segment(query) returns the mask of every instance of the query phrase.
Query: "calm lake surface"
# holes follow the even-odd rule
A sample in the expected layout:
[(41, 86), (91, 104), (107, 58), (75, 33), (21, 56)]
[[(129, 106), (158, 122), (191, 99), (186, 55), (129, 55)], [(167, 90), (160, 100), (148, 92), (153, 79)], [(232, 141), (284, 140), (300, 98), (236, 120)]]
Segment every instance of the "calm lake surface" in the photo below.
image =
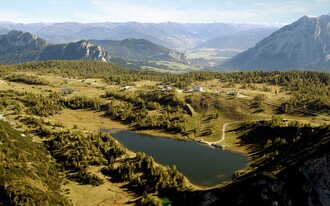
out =
[(222, 150), (217, 148), (213, 148), (190, 141), (186, 141), (161, 137), (154, 137), (140, 134), (128, 131), (119, 131), (119, 132), (111, 134), (114, 138), (130, 150), (136, 152), (143, 152), (153, 157), (155, 161), (163, 165), (176, 165), (177, 170), (184, 174), (189, 180), (191, 182), (197, 185), (206, 186), (213, 186), (227, 180), (229, 180), (236, 171), (247, 166), (248, 161), (247, 157), (241, 154), (231, 152), (227, 150)]

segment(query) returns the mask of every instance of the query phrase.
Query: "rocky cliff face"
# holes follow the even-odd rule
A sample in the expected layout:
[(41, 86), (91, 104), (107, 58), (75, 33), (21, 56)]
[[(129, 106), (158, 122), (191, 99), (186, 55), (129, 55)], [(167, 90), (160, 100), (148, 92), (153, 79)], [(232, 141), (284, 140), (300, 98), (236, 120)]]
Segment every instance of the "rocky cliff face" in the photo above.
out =
[(46, 42), (42, 39), (29, 33), (25, 33), (20, 31), (15, 31), (15, 30), (8, 33), (9, 34), (0, 35), (0, 63), (15, 63), (23, 61), (34, 61), (38, 59), (42, 51), (46, 46)]
[(111, 57), (109, 53), (108, 53), (101, 47), (84, 40), (78, 42), (66, 44), (52, 45), (47, 46), (43, 51), (41, 55), (39, 60), (61, 60), (59, 59), (68, 60), (77, 60), (82, 59), (100, 61), (106, 62), (110, 60)]
[(50, 45), (44, 40), (40, 38), (29, 33), (25, 33), (20, 31), (12, 31), (7, 34), (0, 35), (0, 63), (15, 63), (31, 61), (46, 60), (78, 60), (83, 59), (87, 60), (104, 61), (109, 61), (111, 57), (109, 53), (107, 52), (101, 47), (84, 40), (78, 42), (66, 44), (60, 44)]
[(38, 50), (44, 48), (46, 45), (46, 41), (30, 33), (25, 33), (20, 31), (12, 30), (14, 31), (10, 31), (8, 34), (2, 35), (0, 37), (0, 50), (1, 52), (8, 51), (10, 52), (14, 50), (30, 49), (34, 50)]
[(319, 17), (311, 17), (305, 16), (293, 23), (284, 27), (258, 43), (255, 47), (248, 50), (234, 57), (222, 66), (240, 69), (281, 69), (304, 68), (318, 68), (322, 65), (330, 63), (330, 15), (324, 15)]

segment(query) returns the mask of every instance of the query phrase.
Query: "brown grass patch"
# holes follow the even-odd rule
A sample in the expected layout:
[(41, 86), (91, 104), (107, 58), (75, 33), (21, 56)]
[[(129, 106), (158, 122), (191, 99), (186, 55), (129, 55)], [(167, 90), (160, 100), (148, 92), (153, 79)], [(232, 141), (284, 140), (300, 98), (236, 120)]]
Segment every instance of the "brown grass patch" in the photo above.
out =
[(128, 126), (112, 120), (110, 118), (103, 116), (104, 112), (99, 111), (85, 110), (77, 110), (65, 109), (60, 113), (62, 114), (57, 114), (53, 116), (46, 118), (46, 121), (49, 121), (54, 124), (55, 123), (60, 123), (64, 126), (68, 128), (73, 128), (76, 124), (78, 128), (79, 129), (83, 130), (99, 132), (100, 128), (114, 129), (128, 129)]

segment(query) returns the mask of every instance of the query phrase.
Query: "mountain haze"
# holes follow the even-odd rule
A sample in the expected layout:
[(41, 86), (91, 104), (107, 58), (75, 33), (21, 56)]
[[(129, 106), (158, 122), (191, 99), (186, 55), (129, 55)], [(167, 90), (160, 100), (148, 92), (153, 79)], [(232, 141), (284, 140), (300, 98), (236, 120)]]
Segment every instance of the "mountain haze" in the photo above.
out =
[(256, 29), (269, 29), (270, 25), (246, 24), (212, 23), (177, 23), (173, 22), (155, 23), (142, 23), (136, 22), (114, 23), (107, 22), (103, 23), (79, 23), (75, 22), (53, 23), (44, 23), (20, 24), (0, 21), (0, 31), (2, 27), (8, 31), (14, 29), (32, 33), (52, 43), (66, 43), (76, 41), (83, 39), (110, 40), (123, 40), (129, 38), (140, 39), (144, 39), (177, 51), (184, 51), (188, 49), (191, 49), (204, 42), (221, 36), (227, 36), (235, 34), (238, 32)]
[(224, 64), (222, 66), (237, 69), (244, 69), (253, 70), (257, 69), (272, 70), (276, 69), (280, 70), (285, 69), (305, 69), (329, 71), (328, 66), (330, 66), (330, 15), (323, 15), (319, 17), (314, 17), (304, 16), (295, 22), (280, 29), (268, 37), (259, 42), (256, 46), (234, 57)]

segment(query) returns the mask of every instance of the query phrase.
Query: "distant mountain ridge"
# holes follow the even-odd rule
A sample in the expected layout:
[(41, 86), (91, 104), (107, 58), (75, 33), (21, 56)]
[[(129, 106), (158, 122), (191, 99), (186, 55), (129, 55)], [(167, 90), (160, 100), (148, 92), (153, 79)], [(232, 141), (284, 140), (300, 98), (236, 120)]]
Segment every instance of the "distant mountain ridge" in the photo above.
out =
[(259, 42), (256, 46), (234, 57), (221, 66), (236, 69), (245, 69), (252, 70), (259, 69), (268, 70), (299, 69), (330, 71), (330, 14), (317, 17), (304, 16), (295, 22), (280, 29), (268, 37)]
[(163, 61), (176, 62), (186, 64), (191, 64), (184, 53), (176, 52), (162, 46), (154, 44), (144, 39), (127, 39), (122, 41), (100, 40), (81, 40), (77, 42), (64, 44), (49, 44), (44, 40), (30, 33), (14, 30), (7, 33), (9, 34), (0, 35), (0, 63), (8, 64), (32, 61), (55, 60), (90, 60), (108, 62), (110, 61), (117, 64), (128, 67), (140, 68), (143, 65), (149, 65), (149, 61)]
[(140, 39), (144, 39), (177, 51), (184, 51), (188, 49), (191, 49), (211, 39), (223, 36), (228, 36), (238, 32), (256, 29), (266, 29), (270, 27), (280, 27), (277, 25), (239, 24), (219, 23), (191, 23), (187, 24), (183, 23), (168, 22), (160, 23), (142, 23), (136, 22), (114, 23), (80, 23), (74, 22), (54, 23), (17, 24), (9, 22), (0, 22), (0, 29), (3, 28), (9, 30), (13, 30), (14, 29), (32, 33), (43, 38), (49, 42), (56, 43), (64, 43), (76, 41), (83, 39), (110, 40), (123, 40), (129, 38)]
[(191, 64), (184, 53), (176, 52), (160, 45), (155, 44), (147, 40), (143, 39), (134, 39), (130, 38), (121, 41), (111, 40), (88, 40), (91, 42), (102, 47), (107, 51), (115, 56), (125, 59), (129, 60), (145, 62), (148, 61), (170, 61), (182, 63), (187, 64)]
[(110, 61), (111, 55), (107, 52), (101, 47), (84, 40), (77, 42), (73, 43), (52, 45), (47, 43), (46, 41), (30, 33), (14, 30), (7, 33), (9, 34), (0, 35), (0, 63), (7, 64), (18, 63), (23, 62), (45, 60), (83, 60), (81, 59), (100, 61)]

